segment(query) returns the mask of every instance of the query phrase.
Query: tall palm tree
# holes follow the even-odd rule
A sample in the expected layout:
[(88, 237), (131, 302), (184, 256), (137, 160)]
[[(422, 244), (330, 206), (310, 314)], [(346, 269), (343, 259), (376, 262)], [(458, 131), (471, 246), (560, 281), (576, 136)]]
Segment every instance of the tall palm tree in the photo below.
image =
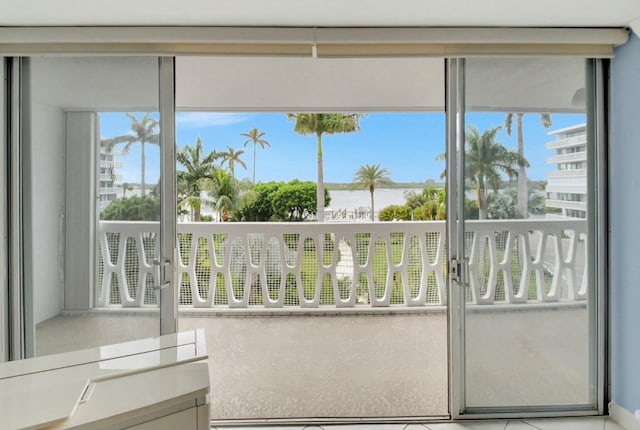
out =
[(151, 117), (149, 113), (145, 113), (140, 121), (136, 116), (130, 113), (126, 113), (127, 117), (131, 120), (131, 129), (133, 134), (122, 135), (107, 139), (102, 140), (102, 144), (108, 148), (112, 149), (115, 145), (124, 143), (123, 154), (127, 154), (133, 144), (140, 143), (141, 147), (141, 195), (146, 196), (145, 169), (145, 143), (159, 145), (159, 135), (158, 131), (159, 121)]
[(317, 218), (319, 222), (324, 222), (324, 193), (323, 162), (322, 139), (323, 134), (351, 133), (360, 131), (359, 120), (363, 115), (354, 113), (331, 113), (327, 114), (317, 113), (288, 113), (287, 117), (291, 120), (295, 121), (294, 131), (302, 135), (315, 134), (317, 137), (317, 173), (318, 177), (317, 184)]
[[(517, 196), (517, 206), (518, 212), (521, 218), (528, 218), (528, 181), (525, 167), (519, 166), (518, 170), (517, 187), (518, 191)], [(518, 154), (522, 157), (524, 157), (524, 151), (523, 128), (522, 119), (525, 113), (507, 113), (505, 120), (505, 128), (509, 136), (511, 136), (514, 116), (516, 117), (517, 141)], [(550, 114), (546, 113), (540, 113), (540, 119), (541, 123), (545, 129), (550, 127), (552, 123)]]
[(235, 177), (234, 168), (236, 162), (246, 170), (247, 166), (240, 158), (245, 151), (241, 150), (235, 151), (235, 149), (228, 145), (227, 146), (228, 150), (220, 154), (222, 160), (221, 164), (228, 163), (229, 169), (233, 177)]
[(221, 155), (213, 151), (203, 157), (203, 150), (201, 138), (199, 136), (196, 141), (195, 146), (185, 145), (183, 149), (176, 153), (176, 159), (186, 170), (177, 172), (178, 191), (180, 196), (179, 203), (181, 205), (187, 204), (192, 209), (194, 221), (199, 222), (201, 219), (201, 210), (202, 206), (205, 201), (202, 197), (202, 191), (206, 189), (209, 183), (215, 175), (216, 168), (213, 163)]
[(257, 127), (253, 127), (248, 133), (241, 133), (241, 135), (249, 138), (243, 143), (245, 148), (249, 143), (253, 143), (253, 172), (252, 181), (255, 185), (256, 177), (256, 146), (260, 145), (263, 150), (265, 146), (270, 147), (270, 143), (262, 138), (267, 132), (260, 132)]
[(500, 143), (494, 140), (501, 127), (486, 130), (481, 134), (474, 126), (469, 125), (466, 137), (465, 174), (469, 181), (476, 185), (476, 198), (479, 211), (479, 219), (486, 219), (487, 204), (486, 199), (486, 192), (488, 185), (497, 191), (501, 181), (501, 174), (505, 174), (511, 179), (518, 176), (518, 167), (529, 167), (529, 162), (517, 152), (509, 150)]
[(371, 204), (371, 221), (374, 221), (374, 191), (376, 186), (383, 185), (389, 185), (394, 182), (388, 177), (389, 173), (390, 173), (387, 168), (381, 168), (379, 164), (373, 165), (365, 164), (358, 169), (353, 177), (354, 185), (359, 187), (368, 188), (370, 192)]

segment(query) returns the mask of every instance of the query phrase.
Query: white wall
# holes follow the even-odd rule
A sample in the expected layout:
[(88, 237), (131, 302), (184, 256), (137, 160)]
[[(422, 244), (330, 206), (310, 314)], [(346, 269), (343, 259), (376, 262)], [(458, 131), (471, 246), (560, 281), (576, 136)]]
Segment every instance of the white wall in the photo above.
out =
[(640, 187), (640, 129), (639, 125), (640, 115), (640, 39), (632, 34), (628, 43), (616, 50), (616, 57), (612, 63), (611, 77), (610, 146), (610, 238), (611, 284), (611, 348), (612, 400), (631, 412), (640, 408), (640, 266), (637, 262), (640, 246), (640, 231), (638, 224), (638, 214), (640, 210), (640, 196), (637, 191)]
[[(31, 218), (32, 240), (27, 245), (31, 250), (31, 274), (34, 302), (34, 323), (37, 324), (60, 313), (64, 306), (65, 256), (65, 186), (66, 182), (65, 143), (65, 111), (86, 110), (110, 110), (131, 111), (153, 109), (158, 105), (157, 59), (152, 57), (138, 58), (103, 57), (63, 58), (52, 57), (48, 58), (31, 58), (31, 135), (30, 166), (32, 195), (23, 197), (31, 203)], [(90, 230), (90, 225), (76, 225), (77, 229)], [(76, 144), (92, 144), (96, 142), (83, 141)], [(89, 178), (77, 178), (78, 181), (89, 181)]]
[[(62, 217), (64, 213), (64, 114), (61, 108), (34, 103), (31, 112), (33, 126), (31, 130), (32, 142), (30, 165), (32, 174), (31, 181), (32, 196), (23, 196), (30, 201), (31, 211), (31, 219), (24, 222), (31, 222), (32, 240), (24, 245), (31, 250), (34, 314), (33, 318), (35, 324), (54, 316), (61, 311), (63, 302), (63, 247), (64, 241), (62, 225)], [(40, 85), (33, 85), (34, 92)]]

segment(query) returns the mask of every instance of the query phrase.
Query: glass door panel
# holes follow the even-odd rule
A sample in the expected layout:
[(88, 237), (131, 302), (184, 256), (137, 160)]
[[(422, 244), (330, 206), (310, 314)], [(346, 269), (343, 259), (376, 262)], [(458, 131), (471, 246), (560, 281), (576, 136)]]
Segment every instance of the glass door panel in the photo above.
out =
[(591, 117), (587, 115), (587, 96), (586, 61), (582, 59), (525, 58), (521, 59), (466, 59), (465, 76), (464, 181), (464, 248), (463, 349), (463, 412), (470, 413), (484, 411), (539, 410), (576, 408), (596, 409), (596, 385), (595, 293), (587, 256), (595, 241), (589, 238), (592, 209), (589, 205), (593, 191), (587, 184), (592, 174), (593, 144), (589, 130)]
[(159, 89), (158, 58), (111, 57), (53, 58), (30, 58), (23, 81), (28, 89), (29, 122), (24, 141), (25, 261), (25, 287), (33, 296), (31, 310), (35, 331), (35, 355), (42, 355), (160, 335), (159, 250), (161, 191)]

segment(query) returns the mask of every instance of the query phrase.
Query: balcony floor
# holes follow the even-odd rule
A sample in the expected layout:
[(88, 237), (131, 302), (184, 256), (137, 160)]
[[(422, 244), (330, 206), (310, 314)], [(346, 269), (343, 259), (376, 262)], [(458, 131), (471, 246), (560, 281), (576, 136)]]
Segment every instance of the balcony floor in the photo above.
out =
[[(447, 417), (448, 380), (447, 333), (447, 316), (442, 310), (422, 313), (355, 314), (257, 315), (252, 316), (188, 314), (179, 319), (179, 330), (204, 327), (210, 363), (212, 418), (219, 421), (342, 417), (346, 419), (398, 417)], [(467, 396), (470, 406), (528, 404), (556, 405), (588, 403), (586, 307), (534, 308), (523, 311), (504, 306), (498, 312), (473, 312), (467, 315), (468, 390)], [(152, 316), (107, 314), (101, 313), (58, 316), (37, 325), (37, 355), (52, 353), (153, 336), (158, 330), (157, 319)]]

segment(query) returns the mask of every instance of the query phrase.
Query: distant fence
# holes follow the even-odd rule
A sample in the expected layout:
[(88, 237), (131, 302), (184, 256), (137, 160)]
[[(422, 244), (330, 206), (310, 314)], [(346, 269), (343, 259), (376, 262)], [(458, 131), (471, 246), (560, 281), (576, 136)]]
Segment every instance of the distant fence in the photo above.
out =
[[(444, 305), (447, 301), (446, 221), (422, 221), (414, 222), (322, 223), (178, 223), (178, 253), (177, 272), (180, 305), (201, 308), (313, 308), (329, 306), (343, 308)], [(587, 294), (586, 257), (586, 222), (582, 220), (509, 220), (505, 221), (471, 221), (466, 224), (466, 253), (469, 257), (469, 284), (465, 289), (467, 302), (478, 304), (572, 301), (585, 299)], [(100, 221), (99, 262), (96, 291), (97, 305), (135, 307), (157, 304), (156, 271), (153, 261), (157, 256), (158, 222)]]

